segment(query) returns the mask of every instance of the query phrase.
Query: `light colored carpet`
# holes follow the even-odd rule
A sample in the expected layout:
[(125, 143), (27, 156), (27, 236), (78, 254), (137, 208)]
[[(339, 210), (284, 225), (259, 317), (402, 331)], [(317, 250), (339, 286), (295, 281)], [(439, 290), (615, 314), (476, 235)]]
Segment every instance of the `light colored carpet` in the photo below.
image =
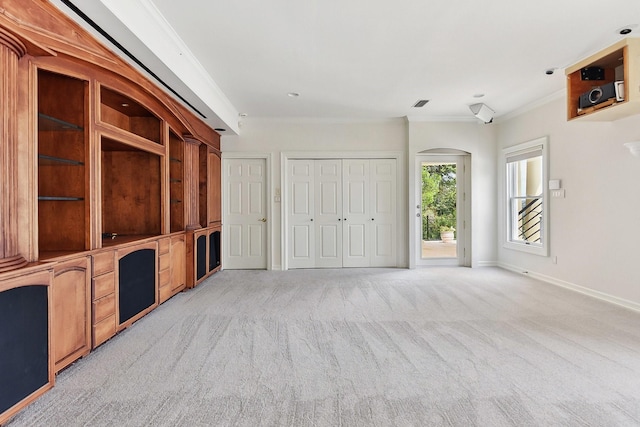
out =
[(56, 387), (13, 419), (9, 426), (440, 426), (597, 426), (640, 425), (640, 314), (498, 269), (435, 268), (418, 270), (382, 269), (304, 270), (281, 272), (255, 271), (222, 271), (193, 290), (178, 295), (59, 375)]

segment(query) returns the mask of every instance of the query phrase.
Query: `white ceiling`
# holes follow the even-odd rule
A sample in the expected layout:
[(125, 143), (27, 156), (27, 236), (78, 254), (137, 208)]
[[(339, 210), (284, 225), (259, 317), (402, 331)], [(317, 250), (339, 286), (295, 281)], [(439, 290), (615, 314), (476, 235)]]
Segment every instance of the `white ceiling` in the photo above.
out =
[[(428, 0), (135, 0), (70, 0), (206, 115), (213, 113), (214, 124), (237, 131), (237, 112), (246, 113), (250, 118), (381, 119), (407, 116), (427, 120), (472, 120), (469, 104), (485, 102), (499, 117), (522, 109), (534, 102), (557, 95), (564, 90), (564, 68), (622, 38), (618, 31), (627, 25), (634, 30), (629, 36), (640, 36), (640, 1), (636, 0)], [(429, 99), (429, 103), (421, 109), (411, 107), (418, 99)], [(290, 92), (299, 92), (297, 99), (286, 95)], [(556, 69), (553, 75), (544, 74), (547, 69)]]

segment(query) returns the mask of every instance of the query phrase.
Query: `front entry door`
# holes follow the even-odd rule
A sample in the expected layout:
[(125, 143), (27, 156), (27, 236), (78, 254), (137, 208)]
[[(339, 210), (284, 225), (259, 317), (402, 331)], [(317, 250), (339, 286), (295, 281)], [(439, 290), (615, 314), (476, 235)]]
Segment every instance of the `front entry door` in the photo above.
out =
[(224, 165), (225, 180), (224, 205), (225, 212), (223, 233), (225, 245), (223, 265), (225, 269), (267, 269), (267, 226), (268, 222), (266, 200), (266, 159), (224, 159)]

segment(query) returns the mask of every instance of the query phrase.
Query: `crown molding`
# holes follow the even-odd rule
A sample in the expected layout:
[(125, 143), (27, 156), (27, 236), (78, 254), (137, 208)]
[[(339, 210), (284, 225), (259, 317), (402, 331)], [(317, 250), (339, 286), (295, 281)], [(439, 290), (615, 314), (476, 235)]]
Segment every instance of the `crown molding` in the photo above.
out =
[(499, 117), (500, 121), (509, 120), (516, 117), (531, 111), (537, 108), (564, 97), (566, 96), (566, 89), (561, 89), (551, 94), (529, 103), (514, 110), (506, 114)]
[(126, 28), (146, 46), (153, 55), (157, 58), (198, 97), (207, 106), (231, 129), (235, 132), (239, 131), (237, 120), (238, 112), (195, 56), (157, 8), (151, 0), (126, 1), (107, 0), (99, 0)]

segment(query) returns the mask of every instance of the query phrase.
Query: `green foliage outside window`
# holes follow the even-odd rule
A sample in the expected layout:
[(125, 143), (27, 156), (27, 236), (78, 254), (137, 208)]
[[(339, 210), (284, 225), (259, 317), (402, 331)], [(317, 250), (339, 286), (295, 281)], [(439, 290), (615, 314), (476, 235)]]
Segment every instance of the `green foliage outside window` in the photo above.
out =
[(440, 234), (441, 228), (456, 228), (456, 164), (440, 164), (438, 165), (422, 165), (422, 232), (423, 240), (440, 240)]

